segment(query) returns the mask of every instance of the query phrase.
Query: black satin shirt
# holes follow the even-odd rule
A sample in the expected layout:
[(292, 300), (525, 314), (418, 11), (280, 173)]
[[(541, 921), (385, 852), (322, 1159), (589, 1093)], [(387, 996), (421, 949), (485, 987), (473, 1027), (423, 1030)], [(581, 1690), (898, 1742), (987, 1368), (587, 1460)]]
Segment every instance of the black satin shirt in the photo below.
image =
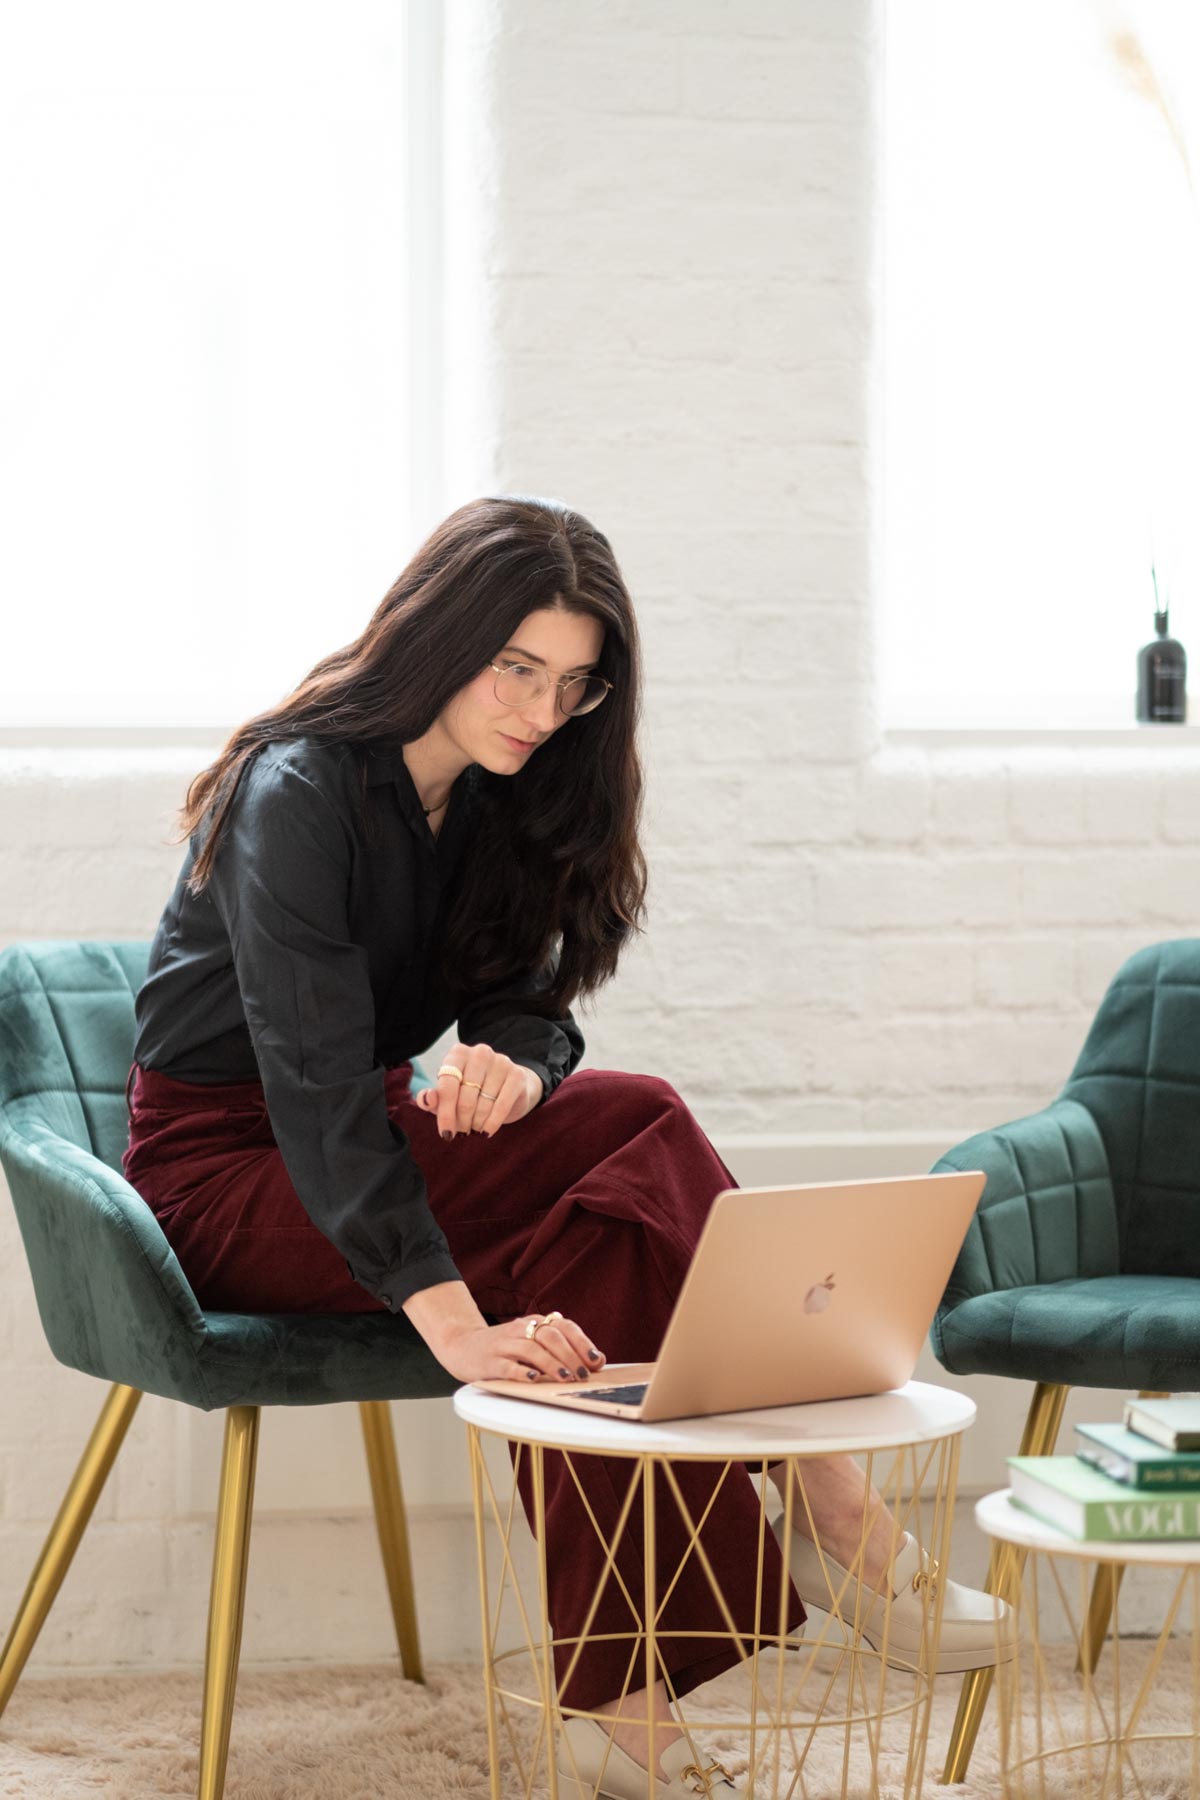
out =
[(353, 1277), (396, 1312), (414, 1291), (460, 1277), (428, 1203), (423, 1175), (385, 1105), (384, 1070), (425, 1052), (456, 1019), (461, 1041), (487, 1044), (537, 1073), (547, 1096), (579, 1062), (585, 1044), (571, 1013), (552, 1020), (522, 1009), (522, 998), (549, 981), (547, 969), (484, 993), (454, 993), (436, 977), (430, 955), (439, 921), (471, 849), (474, 822), (486, 800), (473, 764), (455, 782), (441, 831), (432, 833), (401, 751), (368, 751), (368, 798), (379, 842), (368, 842), (358, 819), (360, 768), (351, 747), (303, 738), (268, 744), (245, 770), (225, 821), (208, 885), (198, 898), (183, 886), (209, 829), (207, 817), (195, 833), (152, 943), (148, 975), (136, 998), (135, 1060), (145, 1068), (201, 1085), (261, 1078), (272, 1130), (297, 1193), (312, 1220), (343, 1254)]

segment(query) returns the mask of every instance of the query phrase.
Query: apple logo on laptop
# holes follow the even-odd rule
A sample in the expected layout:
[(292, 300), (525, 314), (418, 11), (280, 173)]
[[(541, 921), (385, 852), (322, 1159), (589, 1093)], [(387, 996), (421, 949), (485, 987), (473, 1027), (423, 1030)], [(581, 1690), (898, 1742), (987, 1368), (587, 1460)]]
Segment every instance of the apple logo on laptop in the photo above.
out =
[(812, 1286), (805, 1295), (803, 1309), (807, 1314), (822, 1313), (829, 1307), (831, 1293), (835, 1285), (832, 1271), (823, 1281)]

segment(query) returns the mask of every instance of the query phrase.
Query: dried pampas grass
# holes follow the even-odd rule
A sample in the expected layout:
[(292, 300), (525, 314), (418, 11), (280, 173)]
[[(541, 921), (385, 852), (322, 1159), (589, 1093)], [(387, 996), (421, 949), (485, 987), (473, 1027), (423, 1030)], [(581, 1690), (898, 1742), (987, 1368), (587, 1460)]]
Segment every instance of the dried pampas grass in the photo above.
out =
[(1188, 148), (1177, 118), (1140, 40), (1134, 31), (1127, 26), (1109, 30), (1108, 41), (1117, 64), (1137, 94), (1153, 106), (1165, 124), (1179, 154), (1192, 198), (1195, 203), (1196, 191)]

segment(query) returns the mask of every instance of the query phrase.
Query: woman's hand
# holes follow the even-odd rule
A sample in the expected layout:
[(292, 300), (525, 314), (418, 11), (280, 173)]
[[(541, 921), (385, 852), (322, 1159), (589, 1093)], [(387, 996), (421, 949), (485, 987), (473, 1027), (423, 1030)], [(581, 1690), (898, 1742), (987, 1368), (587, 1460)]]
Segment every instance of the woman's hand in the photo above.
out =
[(441, 1070), (456, 1069), (462, 1074), (439, 1073), (436, 1087), (421, 1091), (416, 1103), (428, 1112), (436, 1111), (439, 1131), (443, 1139), (451, 1139), (458, 1133), (475, 1131), (491, 1137), (505, 1124), (512, 1123), (531, 1112), (543, 1095), (543, 1082), (534, 1072), (484, 1044), (470, 1045), (455, 1043), (442, 1059)]
[(575, 1322), (563, 1317), (541, 1327), (532, 1339), (525, 1335), (530, 1320), (543, 1315), (529, 1314), (493, 1325), (486, 1324), (463, 1282), (437, 1284), (412, 1295), (402, 1307), (444, 1368), (462, 1382), (495, 1379), (575, 1381), (603, 1368), (606, 1359)]
[(523, 1380), (581, 1381), (604, 1366), (605, 1359), (574, 1320), (563, 1318), (540, 1328), (532, 1340), (524, 1335), (529, 1321), (542, 1315), (528, 1314), (514, 1320), (479, 1328), (461, 1328), (449, 1338), (437, 1358), (456, 1378), (466, 1381), (489, 1379)]

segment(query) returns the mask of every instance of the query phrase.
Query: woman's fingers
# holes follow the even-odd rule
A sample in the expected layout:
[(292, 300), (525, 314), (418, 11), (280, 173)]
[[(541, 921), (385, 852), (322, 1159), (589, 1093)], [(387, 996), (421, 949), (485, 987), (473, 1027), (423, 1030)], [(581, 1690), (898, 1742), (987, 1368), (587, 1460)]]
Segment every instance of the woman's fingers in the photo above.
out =
[[(542, 1095), (543, 1083), (526, 1068), (488, 1046), (456, 1043), (446, 1054), (440, 1067), (460, 1070), (462, 1079), (452, 1073), (439, 1073), (436, 1088), (417, 1098), (424, 1111), (436, 1110), (438, 1131), (445, 1140), (474, 1131), (492, 1138), (503, 1125), (524, 1117)], [(530, 1095), (531, 1083), (536, 1089), (536, 1095)]]
[(581, 1380), (603, 1367), (606, 1359), (603, 1355), (574, 1321), (565, 1319), (541, 1326), (532, 1339), (524, 1339), (524, 1333), (530, 1319), (540, 1315), (530, 1315), (514, 1323), (520, 1330), (522, 1338), (519, 1355), (528, 1353), (528, 1359), (540, 1372), (562, 1380)]
[(604, 1366), (606, 1357), (574, 1320), (564, 1319), (559, 1328), (569, 1343), (578, 1365), (585, 1366), (585, 1373), (594, 1373)]
[(490, 1087), (485, 1091), (497, 1093), (495, 1100), (484, 1104), (475, 1119), (475, 1128), (491, 1138), (506, 1121), (516, 1105), (524, 1098), (526, 1089), (524, 1069), (517, 1065), (511, 1065), (499, 1088)]
[[(543, 1326), (536, 1334), (536, 1338), (553, 1362), (555, 1370), (562, 1379), (585, 1379), (589, 1371), (580, 1352), (566, 1332), (559, 1325)], [(560, 1374), (565, 1369), (566, 1375)]]
[(439, 1073), (436, 1089), (437, 1127), (442, 1138), (448, 1140), (461, 1132), (469, 1132), (476, 1111), (479, 1091), (494, 1092), (482, 1077), (494, 1054), (487, 1045), (473, 1046), (455, 1043), (442, 1059), (440, 1070), (458, 1069), (461, 1074)]
[(466, 1058), (464, 1066), (464, 1079), (458, 1101), (456, 1116), (456, 1128), (466, 1134), (471, 1131), (482, 1101), (483, 1113), (487, 1113), (490, 1102), (481, 1099), (484, 1094), (493, 1095), (497, 1091), (492, 1081), (498, 1077), (493, 1066), (498, 1059), (488, 1045), (466, 1046)]
[[(510, 1326), (497, 1328), (501, 1333), (517, 1332), (516, 1336), (497, 1344), (498, 1357), (497, 1378), (538, 1379), (577, 1380), (574, 1369), (563, 1362), (561, 1356), (542, 1341), (546, 1335), (545, 1329), (538, 1332), (535, 1338), (527, 1339), (523, 1332), (528, 1320), (516, 1320)], [(560, 1369), (565, 1369), (567, 1373), (559, 1375)], [(515, 1375), (509, 1374), (509, 1368), (515, 1371)]]
[[(447, 1351), (445, 1366), (462, 1380), (473, 1381), (503, 1380), (578, 1383), (602, 1363), (603, 1357), (572, 1320), (546, 1321), (544, 1314), (536, 1313), (491, 1324), (482, 1323), (459, 1334)], [(575, 1351), (576, 1339), (595, 1351), (598, 1361), (590, 1361)], [(533, 1323), (540, 1327), (532, 1338), (525, 1335)]]
[[(454, 1135), (461, 1083), (460, 1077), (450, 1074), (439, 1074), (436, 1087), (437, 1103), (437, 1124), (440, 1135), (447, 1140)], [(442, 1067), (451, 1066), (463, 1070), (466, 1062), (465, 1046), (456, 1043), (442, 1060)]]
[(501, 1332), (519, 1332), (514, 1342), (510, 1340), (504, 1348), (514, 1362), (522, 1365), (522, 1372), (516, 1379), (528, 1380), (530, 1371), (538, 1381), (587, 1381), (588, 1374), (603, 1363), (589, 1363), (572, 1342), (574, 1336), (583, 1337), (577, 1324), (570, 1327), (570, 1334), (561, 1329), (561, 1325), (569, 1325), (569, 1319), (540, 1327), (533, 1338), (525, 1336), (530, 1318), (539, 1318), (535, 1311), (529, 1318), (514, 1319), (511, 1325), (496, 1327)]

